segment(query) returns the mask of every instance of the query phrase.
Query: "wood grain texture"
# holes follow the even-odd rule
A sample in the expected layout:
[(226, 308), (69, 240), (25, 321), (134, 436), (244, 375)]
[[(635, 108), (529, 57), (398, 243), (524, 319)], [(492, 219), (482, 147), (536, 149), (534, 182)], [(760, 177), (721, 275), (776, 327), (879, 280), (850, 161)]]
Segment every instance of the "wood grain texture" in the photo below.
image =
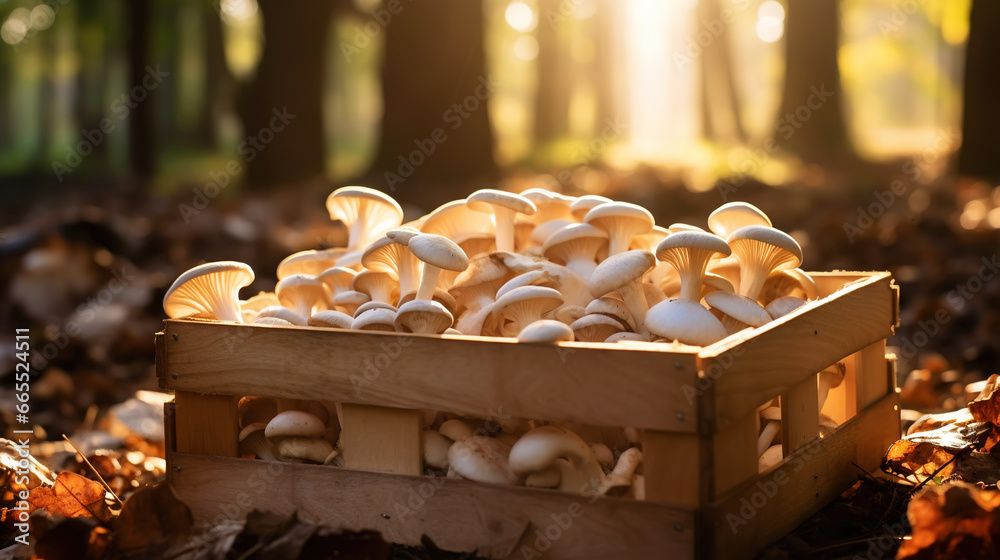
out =
[(816, 376), (810, 376), (804, 381), (794, 386), (781, 398), (782, 436), (783, 456), (787, 456), (807, 443), (819, 436), (819, 430), (818, 389)]
[(469, 481), (362, 472), (319, 465), (280, 463), (169, 453), (168, 464), (179, 467), (171, 481), (181, 499), (190, 506), (196, 519), (210, 524), (243, 517), (255, 508), (287, 515), (296, 510), (301, 520), (352, 530), (371, 529), (380, 531), (386, 540), (411, 545), (419, 544), (422, 533), (429, 535), (440, 548), (455, 551), (473, 551), (490, 558), (524, 558), (526, 547), (545, 559), (596, 559), (619, 558), (654, 559), (694, 559), (694, 513), (689, 510), (619, 498), (590, 498), (552, 491), (476, 483)]
[(706, 371), (717, 357), (727, 352), (741, 354), (727, 367), (723, 367), (709, 390), (714, 393), (716, 416), (714, 430), (724, 430), (736, 419), (743, 418), (763, 402), (782, 394), (833, 363), (892, 334), (895, 303), (889, 273), (875, 273), (869, 278), (846, 287), (834, 297), (819, 302), (745, 334), (734, 336), (701, 351), (702, 371)]
[(855, 379), (856, 387), (857, 409), (861, 410), (877, 400), (890, 391), (890, 381), (891, 373), (885, 355), (886, 341), (881, 340), (861, 350), (854, 355)]
[(234, 457), (238, 456), (238, 440), (239, 434), (237, 398), (229, 395), (209, 395), (180, 391), (176, 391), (174, 403), (175, 429), (174, 436), (178, 452)]
[(414, 475), (419, 476), (423, 471), (421, 424), (422, 415), (419, 410), (399, 409), (362, 405), (344, 404), (342, 408), (343, 422), (341, 435), (344, 452), (344, 465), (348, 468), (366, 471)]
[(701, 497), (700, 492), (703, 472), (699, 454), (699, 441), (697, 435), (647, 430), (642, 434), (643, 468), (646, 500), (685, 507), (695, 508), (699, 505)]
[(870, 470), (877, 469), (886, 450), (900, 436), (898, 396), (894, 393), (882, 398), (852, 420), (824, 438), (815, 440), (785, 459), (776, 467), (751, 479), (725, 495), (711, 506), (712, 536), (706, 535), (712, 558), (730, 560), (750, 558), (762, 547), (781, 537), (853, 484), (861, 472), (849, 462), (853, 461)]
[(756, 409), (750, 414), (731, 423), (724, 429), (716, 432), (712, 438), (712, 496), (719, 496), (758, 474), (758, 448), (757, 414)]
[(677, 419), (695, 417), (695, 405), (685, 396), (684, 387), (693, 388), (697, 373), (695, 352), (675, 352), (652, 345), (639, 349), (614, 344), (568, 343), (558, 346), (521, 344), (505, 339), (442, 338), (433, 336), (354, 332), (330, 329), (242, 325), (172, 320), (165, 321), (165, 358), (170, 374), (160, 377), (161, 387), (182, 391), (311, 399), (402, 408), (427, 408), (482, 418), (505, 416), (693, 433), (696, 423)]

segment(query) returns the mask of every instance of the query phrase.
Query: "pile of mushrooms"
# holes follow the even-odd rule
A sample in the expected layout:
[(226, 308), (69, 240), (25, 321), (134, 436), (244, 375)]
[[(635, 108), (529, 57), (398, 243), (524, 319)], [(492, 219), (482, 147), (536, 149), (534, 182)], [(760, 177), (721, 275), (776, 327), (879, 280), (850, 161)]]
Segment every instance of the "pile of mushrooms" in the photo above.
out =
[[(241, 301), (238, 291), (255, 280), (248, 265), (231, 261), (202, 264), (182, 274), (169, 289), (162, 303), (167, 316), (276, 326), (381, 331), (428, 335), (504, 337), (523, 343), (554, 344), (566, 341), (707, 346), (743, 330), (760, 327), (817, 299), (816, 283), (799, 268), (803, 252), (794, 238), (775, 228), (762, 210), (743, 202), (724, 203), (707, 217), (707, 230), (691, 224), (656, 225), (651, 212), (639, 206), (592, 195), (575, 198), (534, 187), (519, 194), (484, 188), (404, 225), (402, 208), (390, 196), (366, 187), (343, 187), (330, 194), (326, 202), (331, 219), (342, 222), (348, 229), (347, 247), (297, 252), (278, 264), (276, 288)], [(486, 478), (514, 483), (540, 484), (554, 480), (557, 487), (568, 488), (583, 479), (606, 491), (633, 475), (626, 467), (618, 477), (599, 481), (593, 463), (569, 452), (546, 462), (534, 454), (520, 455), (529, 443), (454, 439), (436, 431), (426, 448), (450, 441), (447, 454), (437, 453), (427, 463), (448, 464), (454, 475), (476, 478), (461, 459), (476, 455), (503, 454), (511, 461)], [(326, 447), (300, 451), (311, 436), (267, 436), (262, 437), (271, 446), (255, 456), (275, 455), (315, 461)], [(554, 426), (539, 426), (548, 442), (557, 439)], [(775, 429), (762, 421), (761, 442)], [(559, 449), (579, 449), (578, 441)], [(628, 449), (618, 449), (619, 465)], [(606, 478), (619, 467), (608, 465)], [(761, 452), (773, 447), (773, 436)]]

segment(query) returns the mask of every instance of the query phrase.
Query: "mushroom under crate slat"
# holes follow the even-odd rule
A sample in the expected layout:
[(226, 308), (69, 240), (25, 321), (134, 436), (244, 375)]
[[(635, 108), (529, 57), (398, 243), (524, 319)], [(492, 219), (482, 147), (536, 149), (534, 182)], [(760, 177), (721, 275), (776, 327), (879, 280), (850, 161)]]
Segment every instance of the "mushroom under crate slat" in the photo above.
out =
[[(495, 559), (532, 552), (550, 558), (648, 557), (743, 558), (786, 532), (852, 484), (858, 473), (852, 462), (874, 469), (899, 429), (893, 358), (885, 356), (885, 340), (897, 323), (898, 293), (888, 273), (802, 272), (802, 250), (758, 209), (743, 203), (725, 204), (708, 218), (710, 233), (688, 223), (659, 228), (642, 207), (594, 197), (572, 198), (536, 189), (519, 194), (482, 190), (405, 226), (393, 200), (371, 189), (348, 187), (331, 194), (327, 206), (350, 230), (349, 248), (293, 254), (280, 265), (278, 293), (237, 299), (245, 278), (206, 281), (206, 272), (243, 271), (238, 263), (207, 264), (180, 277), (164, 301), (169, 318), (156, 338), (160, 385), (177, 393), (167, 412), (170, 480), (201, 521), (256, 508), (298, 513), (307, 521), (382, 532), (388, 540), (415, 545), (425, 533), (446, 550), (474, 550)], [(247, 482), (253, 474), (281, 473), (264, 486)], [(554, 522), (560, 537), (545, 536)]]

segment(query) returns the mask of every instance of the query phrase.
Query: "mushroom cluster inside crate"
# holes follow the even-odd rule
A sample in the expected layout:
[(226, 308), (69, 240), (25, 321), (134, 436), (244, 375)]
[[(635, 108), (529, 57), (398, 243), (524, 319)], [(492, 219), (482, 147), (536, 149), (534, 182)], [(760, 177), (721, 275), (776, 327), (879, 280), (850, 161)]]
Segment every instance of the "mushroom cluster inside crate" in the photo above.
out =
[[(885, 342), (898, 321), (898, 293), (888, 272), (809, 273), (817, 284), (821, 299), (763, 327), (739, 333), (706, 348), (595, 343), (524, 344), (508, 340), (170, 320), (156, 337), (157, 371), (162, 387), (176, 392), (166, 411), (169, 481), (201, 521), (215, 523), (261, 509), (298, 514), (303, 520), (355, 530), (375, 529), (392, 542), (417, 545), (425, 533), (444, 549), (477, 552), (486, 557), (605, 558), (625, 554), (633, 558), (743, 558), (777, 539), (849, 487), (865, 469), (877, 469), (884, 451), (898, 437), (899, 413), (893, 357), (885, 354)], [(633, 428), (640, 436), (645, 493), (642, 500), (490, 484), (423, 475), (422, 410), (444, 411), (477, 419), (500, 415), (550, 422)], [(237, 401), (246, 395), (340, 403), (344, 467), (240, 459)], [(776, 397), (780, 400), (782, 461), (760, 473), (758, 465), (758, 408)], [(839, 425), (820, 438), (817, 373), (840, 361), (847, 367), (843, 382), (829, 393), (821, 411)]]

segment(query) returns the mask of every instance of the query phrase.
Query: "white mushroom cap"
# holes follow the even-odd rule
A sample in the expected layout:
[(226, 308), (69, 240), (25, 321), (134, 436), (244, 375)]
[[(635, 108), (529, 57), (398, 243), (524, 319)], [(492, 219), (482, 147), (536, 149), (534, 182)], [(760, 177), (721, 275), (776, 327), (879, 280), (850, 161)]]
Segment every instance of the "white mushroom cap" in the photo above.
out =
[(542, 252), (545, 257), (554, 262), (564, 265), (586, 281), (597, 266), (597, 257), (600, 251), (606, 248), (608, 243), (608, 236), (607, 232), (587, 224), (570, 224), (558, 230), (549, 236), (542, 247)]
[(317, 277), (301, 274), (292, 274), (278, 281), (274, 291), (282, 305), (294, 311), (300, 316), (306, 318), (310, 317), (314, 310), (326, 308), (329, 296), (327, 289)]
[(536, 208), (533, 203), (520, 195), (492, 189), (483, 189), (475, 192), (466, 199), (466, 203), (469, 208), (476, 211), (494, 214), (497, 251), (514, 251), (514, 219), (516, 214), (535, 214)]
[(240, 301), (241, 310), (246, 311), (253, 311), (258, 312), (266, 307), (275, 306), (281, 306), (280, 302), (277, 297), (273, 292), (261, 292), (244, 301)]
[(292, 437), (286, 437), (279, 441), (277, 445), (278, 455), (283, 459), (287, 460), (292, 459), (312, 462), (315, 463), (324, 463), (327, 457), (334, 451), (333, 447), (328, 441), (318, 438)]
[(179, 318), (195, 315), (213, 317), (221, 321), (242, 322), (240, 302), (238, 293), (240, 288), (249, 285), (255, 278), (253, 270), (246, 264), (233, 261), (222, 261), (199, 265), (181, 274), (168, 289), (163, 301), (163, 308), (168, 317)]
[(584, 222), (606, 231), (609, 235), (609, 257), (627, 251), (634, 236), (649, 232), (655, 223), (652, 214), (646, 209), (634, 204), (622, 202), (610, 202), (593, 207), (584, 217)]
[(731, 249), (723, 238), (706, 232), (679, 232), (668, 236), (659, 243), (656, 249), (656, 259), (670, 263), (678, 272), (681, 282), (681, 290), (680, 297), (694, 301), (700, 300), (703, 280), (707, 265), (714, 255), (719, 254), (727, 256), (731, 253)]
[(641, 332), (643, 328), (645, 316), (648, 310), (648, 305), (641, 282), (643, 275), (656, 264), (655, 257), (649, 251), (635, 250), (613, 255), (604, 260), (595, 270), (589, 279), (589, 291), (596, 298), (616, 290), (622, 298), (629, 310), (635, 325)]
[(355, 270), (344, 267), (333, 267), (325, 270), (320, 273), (317, 278), (327, 289), (331, 298), (339, 295), (350, 290), (351, 281), (357, 273)]
[(510, 448), (495, 438), (473, 435), (450, 446), (448, 453), (448, 464), (463, 478), (480, 482), (499, 484), (518, 485), (523, 482), (523, 478), (513, 473), (508, 462)]
[(727, 337), (727, 331), (721, 322), (707, 309), (697, 302), (686, 299), (675, 299), (664, 301), (652, 307), (646, 317), (646, 327), (653, 334), (693, 346), (707, 346)]
[(298, 410), (287, 410), (276, 415), (267, 425), (265, 431), (266, 437), (271, 438), (288, 437), (321, 438), (326, 432), (326, 427), (322, 420), (316, 416), (307, 412)]
[(251, 454), (262, 460), (268, 461), (272, 461), (276, 460), (273, 449), (265, 436), (265, 432), (266, 423), (260, 422), (249, 424), (242, 429), (239, 435), (239, 451), (241, 455), (247, 455)]
[(401, 305), (395, 315), (394, 324), (396, 332), (426, 334), (441, 334), (453, 324), (454, 320), (452, 315), (442, 304), (432, 300), (412, 300)]
[(800, 269), (794, 268), (785, 270), (776, 270), (769, 275), (763, 286), (757, 300), (765, 306), (776, 299), (787, 296), (793, 296), (800, 299), (807, 300), (817, 299), (818, 291), (814, 281)]
[(647, 338), (637, 333), (624, 331), (612, 335), (603, 341), (607, 343), (630, 342), (648, 342)]
[(685, 223), (673, 223), (667, 228), (671, 233), (690, 232), (703, 232), (704, 229), (694, 225)]
[(527, 325), (540, 319), (542, 315), (551, 311), (562, 305), (563, 301), (562, 295), (554, 289), (538, 286), (522, 286), (509, 291), (498, 298), (491, 308), (492, 315), (501, 322), (501, 333), (505, 336), (515, 336)]
[(735, 287), (730, 281), (723, 276), (711, 273), (706, 273), (702, 280), (703, 286), (702, 297), (714, 291), (723, 291), (735, 293)]
[(771, 301), (765, 308), (766, 312), (774, 319), (782, 317), (794, 311), (800, 307), (806, 304), (805, 300), (792, 296), (785, 296)]
[(341, 309), (346, 313), (353, 316), (358, 308), (365, 303), (369, 302), (370, 298), (365, 294), (353, 290), (349, 290), (341, 293), (331, 299), (330, 306)]
[(647, 250), (656, 253), (656, 248), (660, 242), (672, 233), (669, 229), (659, 226), (654, 225), (652, 229), (646, 233), (634, 236), (629, 248), (632, 249)]
[(419, 282), (419, 260), (412, 254), (407, 245), (397, 242), (386, 236), (383, 236), (368, 246), (362, 255), (361, 263), (367, 270), (387, 273), (398, 279), (399, 291), (403, 293), (416, 290)]
[[(458, 308), (458, 302), (446, 291), (439, 288), (435, 288), (432, 299), (445, 307), (453, 317), (457, 314)], [(400, 306), (416, 299), (416, 292), (412, 292), (400, 298)]]
[(617, 320), (602, 314), (588, 314), (573, 322), (570, 326), (574, 333), (576, 340), (584, 342), (603, 342), (613, 335), (624, 331), (623, 325)]
[(260, 323), (263, 319), (274, 318), (284, 321), (292, 325), (303, 326), (307, 326), (307, 318), (302, 316), (288, 308), (279, 305), (267, 307), (258, 312), (258, 318), (255, 322)]
[(420, 228), (420, 232), (444, 236), (459, 244), (467, 240), (484, 236), (493, 239), (495, 235), (495, 227), (488, 215), (469, 207), (466, 200), (462, 199), (449, 202), (437, 208), (427, 216)]
[(760, 304), (753, 300), (739, 294), (722, 291), (717, 291), (706, 295), (705, 299), (708, 304), (714, 308), (744, 324), (753, 327), (761, 327), (773, 319)]
[(419, 234), (409, 240), (408, 245), (414, 256), (424, 263), (416, 299), (431, 300), (442, 269), (457, 272), (465, 271), (469, 264), (469, 259), (456, 243), (442, 236), (431, 234)]
[(563, 474), (559, 490), (577, 493), (581, 493), (586, 489), (578, 483), (589, 484), (595, 489), (600, 487), (604, 479), (604, 474), (597, 460), (594, 456), (588, 444), (572, 431), (557, 425), (549, 425), (533, 429), (521, 437), (510, 451), (509, 460), (510, 468), (515, 474), (524, 477), (532, 473), (542, 471), (554, 465), (557, 459), (567, 459), (582, 477), (569, 479)]
[(360, 252), (374, 240), (383, 235), (387, 231), (402, 224), (403, 212), (399, 205), (390, 197), (379, 191), (367, 187), (350, 186), (338, 189), (329, 195), (325, 204), (332, 220), (343, 222), (349, 229), (348, 252)]
[(745, 226), (752, 225), (772, 226), (770, 219), (757, 207), (748, 203), (738, 201), (723, 204), (710, 214), (708, 218), (709, 229), (718, 236), (725, 238), (738, 229)]
[(496, 292), (495, 297), (499, 299), (512, 290), (520, 287), (529, 286), (541, 286), (556, 289), (558, 284), (551, 276), (547, 270), (539, 269), (541, 270), (532, 270), (516, 275), (501, 286)]
[(324, 250), (306, 250), (295, 253), (285, 258), (277, 267), (277, 276), (279, 280), (294, 274), (302, 274), (316, 276), (328, 269), (336, 266), (336, 262), (347, 252), (343, 247)]
[(317, 312), (310, 317), (307, 322), (308, 326), (329, 328), (350, 329), (353, 321), (353, 317), (342, 312), (333, 310), (325, 310)]
[(355, 318), (350, 328), (354, 330), (395, 332), (394, 322), (396, 313), (391, 310), (380, 308), (366, 310)]
[(554, 343), (574, 340), (574, 334), (572, 329), (564, 323), (553, 320), (540, 320), (532, 323), (525, 327), (518, 333), (517, 338), (518, 342), (529, 343), (554, 344)]
[(440, 434), (441, 434), (455, 442), (462, 441), (473, 435), (471, 428), (464, 421), (457, 419), (451, 419), (442, 423), (438, 430)]
[(351, 285), (351, 289), (368, 295), (371, 301), (381, 302), (393, 305), (398, 301), (400, 294), (400, 287), (397, 278), (394, 274), (369, 270), (363, 270), (356, 275), (352, 280)]
[(635, 325), (633, 324), (631, 315), (625, 303), (619, 298), (609, 294), (593, 300), (585, 309), (586, 314), (598, 314), (605, 315), (619, 321), (624, 329), (637, 330)]
[(391, 229), (386, 232), (386, 237), (397, 243), (408, 246), (410, 239), (421, 233), (418, 229), (406, 226), (400, 226), (402, 227)]
[(577, 199), (559, 193), (535, 187), (523, 191), (519, 194), (530, 201), (536, 208), (536, 212), (529, 217), (530, 221), (537, 225), (556, 220), (569, 221), (574, 220), (570, 205)]
[(576, 221), (582, 222), (587, 213), (593, 208), (605, 203), (612, 202), (612, 200), (602, 196), (596, 195), (583, 195), (575, 200), (571, 205), (571, 213)]
[(423, 455), (425, 464), (438, 469), (447, 471), (448, 467), (448, 452), (453, 442), (436, 431), (432, 430), (427, 430), (422, 432), (423, 444)]
[(478, 310), (492, 303), (498, 290), (513, 275), (502, 262), (487, 255), (481, 255), (471, 259), (468, 268), (457, 276), (449, 292), (460, 303), (470, 310)]
[(360, 305), (354, 312), (353, 317), (356, 317), (368, 310), (373, 309), (385, 309), (395, 313), (397, 312), (397, 308), (390, 304), (384, 302), (374, 301), (369, 301)]
[(741, 265), (740, 293), (756, 301), (767, 278), (772, 271), (798, 267), (802, 260), (802, 250), (796, 241), (789, 235), (774, 228), (758, 225), (750, 225), (738, 229), (729, 235), (727, 241)]

